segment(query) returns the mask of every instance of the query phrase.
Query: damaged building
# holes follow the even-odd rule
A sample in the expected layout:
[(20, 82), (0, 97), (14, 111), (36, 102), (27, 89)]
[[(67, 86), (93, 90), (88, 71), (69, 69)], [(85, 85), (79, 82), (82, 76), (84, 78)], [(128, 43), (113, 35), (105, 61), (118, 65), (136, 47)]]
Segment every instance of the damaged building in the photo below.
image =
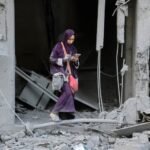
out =
[[(76, 39), (75, 44), (79, 53), (81, 53), (79, 73), (79, 83), (80, 87), (75, 97), (79, 107), (87, 107), (99, 113), (110, 109), (119, 108), (124, 104), (124, 108), (129, 105), (133, 107), (137, 105), (136, 111), (142, 111), (149, 108), (149, 61), (150, 39), (150, 0), (97, 0), (93, 1), (69, 0), (0, 0), (0, 86), (0, 128), (11, 126), (16, 124), (15, 108), (17, 99), (18, 100), (34, 108), (45, 110), (46, 106), (52, 101), (52, 104), (57, 101), (57, 96), (51, 91), (51, 81), (49, 56), (54, 45), (61, 37), (64, 30), (71, 28), (75, 30), (76, 34)], [(137, 120), (137, 112), (131, 117), (127, 114), (127, 110), (122, 110), (130, 117), (125, 120), (132, 124)], [(116, 131), (118, 135), (124, 131)], [(103, 114), (101, 113), (102, 119), (105, 119)], [(141, 102), (135, 102), (137, 98)], [(134, 103), (130, 103), (133, 99)], [(116, 150), (120, 149), (117, 146)], [(143, 107), (140, 105), (147, 105)]]

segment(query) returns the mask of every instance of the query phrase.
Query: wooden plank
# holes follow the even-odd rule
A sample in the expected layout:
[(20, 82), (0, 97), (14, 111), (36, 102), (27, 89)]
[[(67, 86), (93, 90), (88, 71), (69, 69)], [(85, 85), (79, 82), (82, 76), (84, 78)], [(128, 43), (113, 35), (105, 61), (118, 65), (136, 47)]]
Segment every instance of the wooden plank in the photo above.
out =
[(142, 132), (146, 130), (150, 130), (150, 122), (145, 122), (147, 123), (142, 123), (138, 124), (123, 128), (114, 130), (112, 131), (116, 134), (114, 135), (123, 136), (128, 136), (132, 135), (132, 133), (138, 132)]

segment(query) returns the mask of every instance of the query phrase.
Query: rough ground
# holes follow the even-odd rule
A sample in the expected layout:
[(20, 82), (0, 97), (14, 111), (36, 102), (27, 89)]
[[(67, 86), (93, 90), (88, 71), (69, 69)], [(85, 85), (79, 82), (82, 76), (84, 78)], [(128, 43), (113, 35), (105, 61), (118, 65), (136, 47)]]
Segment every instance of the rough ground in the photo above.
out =
[[(53, 126), (45, 128), (37, 129), (33, 131), (33, 136), (30, 136), (26, 134), (23, 128), (17, 129), (17, 131), (15, 131), (15, 129), (10, 131), (6, 133), (2, 133), (1, 135), (1, 139), (0, 150), (72, 150), (70, 149), (79, 150), (107, 150), (112, 147), (115, 141), (115, 140), (114, 136), (110, 133), (111, 129), (115, 127), (113, 124), (87, 123), (78, 123), (74, 124), (62, 125)], [(49, 117), (49, 112), (44, 112), (36, 110), (28, 110), (26, 114), (24, 114), (20, 113), (19, 115), (23, 120), (25, 122), (31, 122), (29, 123), (34, 124), (45, 123), (51, 121)], [(77, 112), (76, 114), (76, 118), (96, 118), (99, 116), (98, 112), (94, 111), (94, 112), (85, 111), (83, 112)], [(20, 124), (21, 123), (17, 120), (16, 119), (16, 124)]]
[[(150, 141), (149, 143), (150, 136), (150, 132), (148, 131), (141, 133), (133, 133), (131, 138), (124, 138), (117, 137), (113, 134), (112, 130), (118, 127), (118, 125), (110, 123), (80, 123), (57, 125), (49, 126), (32, 130), (32, 126), (43, 123), (52, 122), (49, 117), (50, 110), (41, 111), (37, 110), (28, 110), (23, 113), (25, 111), (18, 111), (18, 114), (21, 118), (25, 124), (30, 123), (28, 127), (33, 131), (33, 134), (31, 135), (27, 132), (18, 119), (16, 119), (16, 126), (10, 128), (7, 132), (2, 130), (0, 130), (0, 150), (125, 150), (129, 149), (134, 150), (150, 150)], [(93, 111), (89, 109), (84, 109), (84, 111), (78, 110), (75, 114), (75, 118), (90, 118), (109, 119), (118, 120), (119, 121), (126, 121), (122, 123), (136, 123), (137, 119), (137, 112), (144, 112), (148, 108), (150, 108), (150, 104), (149, 97), (141, 97), (139, 98), (131, 98), (126, 101), (123, 106), (110, 112), (102, 112), (100, 115), (97, 111)]]

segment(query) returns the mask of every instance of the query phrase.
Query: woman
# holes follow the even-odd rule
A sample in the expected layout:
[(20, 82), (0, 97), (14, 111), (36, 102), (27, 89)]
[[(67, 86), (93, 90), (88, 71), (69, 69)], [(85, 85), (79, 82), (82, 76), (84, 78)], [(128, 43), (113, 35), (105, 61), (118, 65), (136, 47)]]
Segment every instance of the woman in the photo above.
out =
[[(75, 39), (75, 34), (73, 30), (69, 29), (65, 31), (64, 35), (64, 39), (60, 42), (57, 43), (53, 49), (50, 56), (51, 67), (50, 70), (51, 74), (53, 75), (57, 73), (63, 73), (67, 79), (68, 74), (67, 65), (67, 61), (69, 61), (72, 75), (77, 79), (77, 70), (79, 66), (79, 57), (76, 55), (77, 51), (73, 44)], [(65, 81), (62, 88), (61, 89), (61, 94), (51, 113), (50, 114), (51, 119), (57, 121), (59, 120), (58, 113), (61, 112), (73, 113), (75, 112), (74, 99), (74, 94), (73, 94), (69, 85), (67, 81)], [(64, 49), (66, 50), (67, 54), (68, 55), (64, 54)]]

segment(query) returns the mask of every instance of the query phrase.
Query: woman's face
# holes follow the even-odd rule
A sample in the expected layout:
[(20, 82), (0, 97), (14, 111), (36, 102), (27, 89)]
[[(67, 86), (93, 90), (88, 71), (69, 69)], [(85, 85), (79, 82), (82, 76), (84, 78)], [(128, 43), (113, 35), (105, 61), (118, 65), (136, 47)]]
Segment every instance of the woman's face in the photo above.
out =
[(75, 35), (72, 35), (72, 37), (71, 35), (67, 41), (67, 44), (71, 45), (72, 44), (73, 44), (75, 39)]

